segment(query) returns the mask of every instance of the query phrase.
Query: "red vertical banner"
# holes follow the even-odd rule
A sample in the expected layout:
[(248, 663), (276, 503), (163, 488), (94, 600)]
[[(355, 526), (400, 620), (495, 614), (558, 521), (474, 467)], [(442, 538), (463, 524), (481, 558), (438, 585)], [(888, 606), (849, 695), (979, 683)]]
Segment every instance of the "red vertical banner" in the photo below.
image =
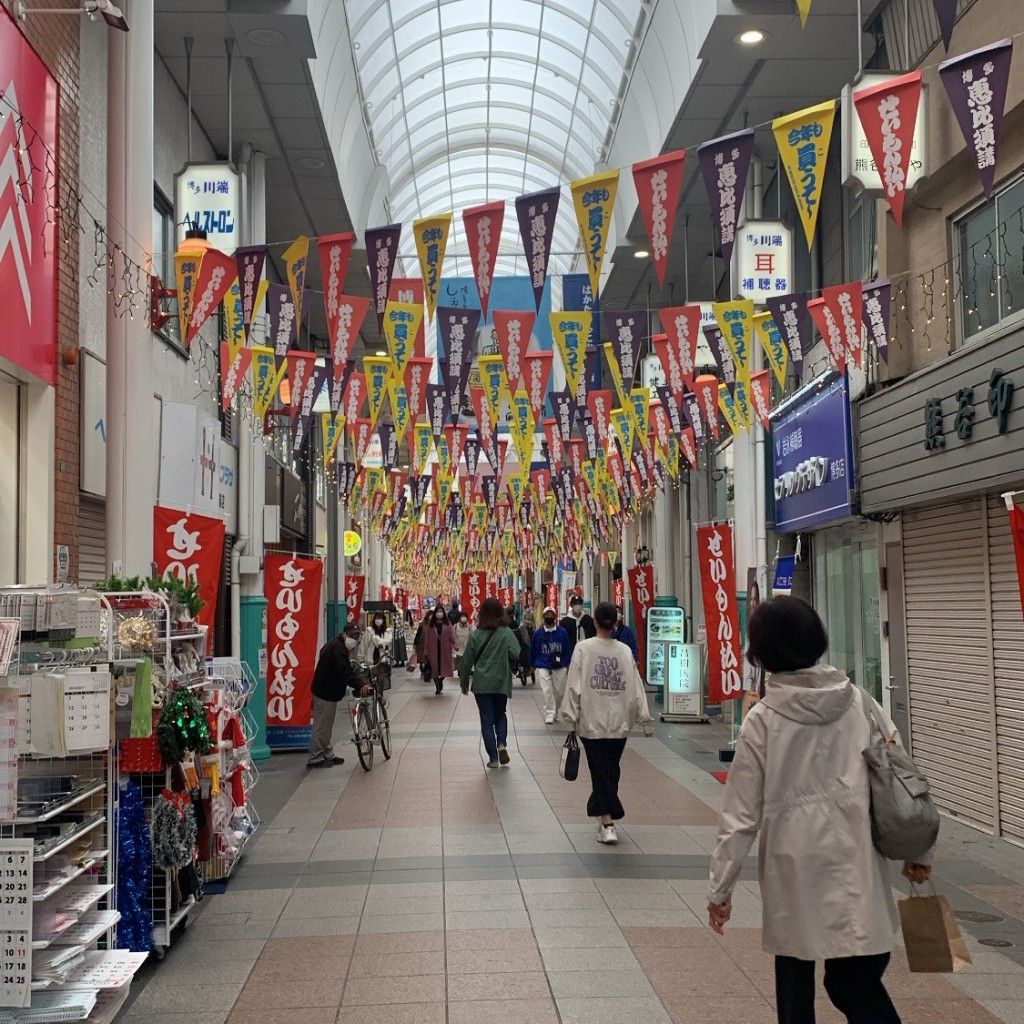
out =
[(463, 219), (473, 270), (484, 319), (486, 319), (496, 258), (501, 232), (505, 205), (503, 200), (463, 210)]
[(514, 587), (498, 587), (498, 598), (501, 602), (503, 607), (507, 608), (514, 604)]
[(348, 621), (359, 622), (362, 615), (362, 607), (366, 581), (365, 576), (346, 574), (344, 587), (345, 593), (345, 601), (348, 607)]
[(1022, 607), (1022, 614), (1024, 614), (1024, 508), (1011, 504), (1008, 509), (1010, 525), (1014, 546), (1018, 578)]
[(709, 680), (708, 703), (718, 703), (739, 698), (743, 691), (741, 657), (742, 649), (735, 581), (732, 526), (726, 525), (713, 525), (696, 528), (697, 546), (708, 648)]
[(663, 287), (668, 254), (681, 190), (686, 153), (682, 149), (631, 165), (639, 204), (651, 247), (651, 254), (660, 286)]
[(651, 564), (643, 567), (635, 567), (627, 571), (627, 575), (631, 594), (638, 645), (639, 661), (642, 673), (646, 668), (646, 620), (647, 612), (655, 603), (654, 568)]
[(488, 578), (485, 572), (462, 572), (461, 579), (461, 598), (460, 607), (468, 616), (471, 622), (476, 623), (481, 606), (487, 595)]
[(557, 584), (553, 583), (548, 583), (545, 587), (545, 606), (553, 608), (557, 611), (559, 602), (559, 589)]
[(159, 506), (154, 506), (154, 559), (157, 576), (172, 575), (184, 582), (198, 581), (200, 597), (205, 604), (195, 619), (198, 623), (208, 627), (208, 649), (212, 651), (212, 634), (216, 616), (225, 538), (225, 524), (222, 520)]
[(393, 591), (391, 587), (385, 585), (381, 585), (380, 590), (380, 597), (382, 602), (393, 602)]
[(270, 748), (302, 748), (309, 745), (312, 711), (311, 685), (316, 664), (320, 630), (323, 566), (322, 561), (268, 553), (265, 557), (265, 595), (267, 599), (268, 658), (267, 703), (267, 741)]
[(626, 581), (622, 578), (612, 580), (612, 600), (615, 605), (620, 608), (625, 609), (626, 591)]

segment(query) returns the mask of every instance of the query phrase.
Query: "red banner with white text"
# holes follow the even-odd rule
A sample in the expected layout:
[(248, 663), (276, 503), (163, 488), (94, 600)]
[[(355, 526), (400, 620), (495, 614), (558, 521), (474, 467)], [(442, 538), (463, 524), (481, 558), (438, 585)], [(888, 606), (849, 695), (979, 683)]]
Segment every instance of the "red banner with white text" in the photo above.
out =
[(463, 572), (461, 578), (461, 594), (460, 607), (468, 616), (471, 622), (476, 623), (481, 605), (487, 596), (487, 574), (483, 572)]
[(557, 611), (559, 606), (559, 589), (557, 584), (553, 583), (549, 583), (545, 585), (545, 607), (551, 607)]
[(154, 518), (154, 549), (153, 558), (158, 576), (173, 575), (184, 583), (198, 581), (200, 598), (205, 603), (195, 619), (198, 623), (208, 627), (207, 653), (212, 652), (212, 636), (216, 615), (225, 537), (225, 524), (222, 520), (155, 505), (153, 512)]
[(357, 623), (361, 620), (363, 600), (366, 580), (364, 575), (346, 574), (344, 587), (345, 591), (345, 600), (348, 607), (348, 621)]
[(742, 648), (735, 581), (733, 531), (730, 525), (713, 525), (697, 528), (697, 555), (699, 563), (708, 649), (709, 677), (708, 703), (716, 703), (739, 698), (743, 693)]
[(267, 743), (272, 748), (305, 748), (309, 745), (312, 714), (311, 686), (319, 648), (323, 567), (322, 561), (268, 553), (265, 558), (265, 595), (267, 600), (268, 661), (267, 698)]
[(646, 668), (646, 621), (647, 611), (654, 605), (655, 595), (654, 566), (648, 565), (641, 567), (635, 567), (628, 570), (627, 574), (632, 601), (636, 634), (638, 643), (639, 663), (642, 674)]
[(622, 578), (612, 580), (612, 600), (616, 607), (625, 610), (626, 588), (626, 581)]

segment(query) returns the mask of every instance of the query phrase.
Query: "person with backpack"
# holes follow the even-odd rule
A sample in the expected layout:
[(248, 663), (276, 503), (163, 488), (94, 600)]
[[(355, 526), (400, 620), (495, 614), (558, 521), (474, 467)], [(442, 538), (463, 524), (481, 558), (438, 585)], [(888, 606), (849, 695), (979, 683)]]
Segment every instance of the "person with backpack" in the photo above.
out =
[[(886, 859), (873, 847), (871, 781), (865, 753), (872, 743), (874, 721), (891, 744), (900, 745), (894, 724), (872, 697), (830, 664), (817, 664), (829, 648), (826, 629), (813, 607), (796, 597), (779, 597), (760, 604), (749, 620), (747, 660), (768, 672), (764, 699), (752, 708), (745, 719), (727, 781), (716, 848), (710, 869), (709, 925), (720, 935), (731, 916), (733, 891), (754, 840), (761, 831), (758, 871), (763, 907), (762, 944), (775, 958), (776, 998), (779, 1024), (814, 1024), (815, 961), (825, 960), (824, 987), (832, 1003), (852, 1024), (899, 1024), (900, 1018), (882, 982), (899, 926)], [(930, 851), (903, 863), (903, 875), (916, 883), (930, 879)]]

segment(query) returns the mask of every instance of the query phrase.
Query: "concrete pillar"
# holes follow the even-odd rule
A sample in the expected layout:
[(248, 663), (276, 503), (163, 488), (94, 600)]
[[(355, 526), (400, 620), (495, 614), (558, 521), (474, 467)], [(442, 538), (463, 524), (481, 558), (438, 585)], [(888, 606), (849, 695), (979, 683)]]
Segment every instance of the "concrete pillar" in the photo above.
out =
[[(145, 315), (121, 316), (113, 303), (107, 303), (107, 489), (106, 504), (108, 561), (123, 574), (149, 576), (153, 555), (153, 508), (157, 498), (158, 427), (153, 380), (153, 342)], [(154, 101), (154, 9), (149, 0), (130, 0), (125, 13), (132, 27), (129, 33), (111, 33), (109, 43), (107, 183), (107, 227), (109, 242), (140, 262), (152, 250)]]

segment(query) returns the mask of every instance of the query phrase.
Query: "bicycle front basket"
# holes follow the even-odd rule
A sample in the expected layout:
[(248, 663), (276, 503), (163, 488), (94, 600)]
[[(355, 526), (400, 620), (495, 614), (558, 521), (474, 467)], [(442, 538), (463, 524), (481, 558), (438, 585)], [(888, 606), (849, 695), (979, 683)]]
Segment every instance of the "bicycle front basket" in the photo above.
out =
[(373, 667), (371, 671), (376, 689), (380, 692), (391, 689), (391, 673), (388, 665), (382, 663)]

